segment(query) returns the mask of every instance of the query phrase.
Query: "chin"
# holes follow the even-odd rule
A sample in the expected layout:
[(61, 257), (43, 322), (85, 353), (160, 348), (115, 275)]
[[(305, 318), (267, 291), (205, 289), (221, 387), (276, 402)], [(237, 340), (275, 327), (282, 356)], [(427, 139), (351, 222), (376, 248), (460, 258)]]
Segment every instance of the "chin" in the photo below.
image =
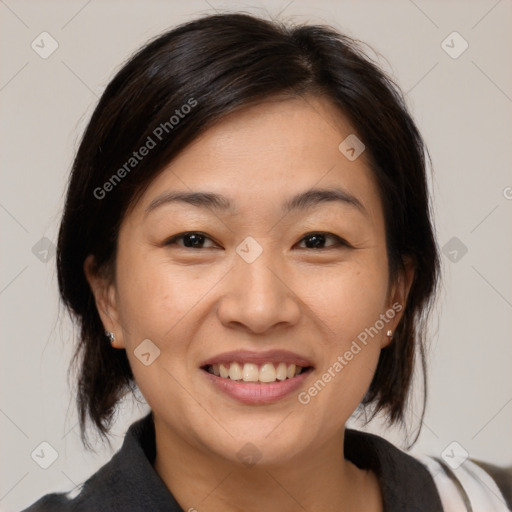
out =
[(291, 429), (289, 424), (285, 429), (280, 430), (279, 421), (265, 422), (267, 423), (253, 423), (249, 426), (245, 425), (236, 430), (229, 430), (233, 437), (225, 433), (213, 440), (209, 434), (208, 439), (203, 439), (204, 445), (209, 446), (211, 451), (227, 461), (234, 463), (240, 463), (247, 467), (258, 466), (259, 468), (282, 465), (295, 458), (304, 448), (306, 442), (302, 433), (304, 429)]

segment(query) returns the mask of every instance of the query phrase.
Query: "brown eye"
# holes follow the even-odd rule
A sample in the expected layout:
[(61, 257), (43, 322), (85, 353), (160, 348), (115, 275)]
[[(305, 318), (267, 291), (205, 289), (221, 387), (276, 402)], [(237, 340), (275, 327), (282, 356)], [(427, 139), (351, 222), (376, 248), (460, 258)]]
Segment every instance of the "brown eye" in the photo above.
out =
[[(197, 249), (213, 247), (215, 245), (211, 239), (203, 233), (197, 232), (186, 232), (174, 236), (165, 242), (165, 246), (174, 245), (180, 246), (186, 248), (192, 248)], [(214, 245), (205, 246), (209, 241)]]
[[(337, 246), (349, 246), (344, 240), (337, 236), (333, 234), (329, 233), (317, 232), (319, 233), (310, 233), (303, 237), (299, 244), (305, 243), (305, 247), (300, 248), (313, 249), (322, 249), (329, 248)], [(329, 240), (334, 241), (334, 243), (331, 243), (326, 246), (326, 242)]]

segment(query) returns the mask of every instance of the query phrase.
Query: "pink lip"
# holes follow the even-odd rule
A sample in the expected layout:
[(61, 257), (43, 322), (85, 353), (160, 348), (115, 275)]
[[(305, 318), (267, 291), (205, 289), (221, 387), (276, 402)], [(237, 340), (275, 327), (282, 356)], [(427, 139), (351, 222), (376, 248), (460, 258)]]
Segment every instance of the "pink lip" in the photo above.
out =
[(259, 352), (238, 350), (224, 353), (213, 357), (206, 360), (200, 364), (200, 367), (216, 364), (229, 364), (233, 362), (245, 363), (247, 362), (259, 365), (262, 365), (268, 362), (277, 363), (283, 362), (288, 365), (293, 364), (297, 366), (306, 367), (313, 366), (311, 362), (305, 358), (295, 353), (283, 350), (272, 350)]
[[(265, 404), (276, 402), (297, 391), (310, 374), (311, 369), (293, 378), (266, 384), (253, 383), (233, 380), (216, 376), (204, 370), (202, 372), (216, 388), (236, 400), (243, 403), (252, 405)], [(272, 361), (266, 358), (265, 362)], [(229, 359), (232, 361), (237, 359)]]

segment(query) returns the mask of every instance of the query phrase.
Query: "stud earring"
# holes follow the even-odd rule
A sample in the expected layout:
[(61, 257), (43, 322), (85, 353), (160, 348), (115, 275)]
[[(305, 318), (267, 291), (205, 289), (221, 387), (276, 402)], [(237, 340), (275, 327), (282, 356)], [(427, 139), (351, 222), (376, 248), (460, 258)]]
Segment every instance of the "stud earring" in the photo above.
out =
[(387, 332), (387, 336), (390, 337), (392, 337), (393, 333), (392, 330), (388, 330)]
[(105, 335), (106, 335), (108, 339), (111, 344), (115, 341), (115, 336), (113, 332), (109, 331), (105, 331)]

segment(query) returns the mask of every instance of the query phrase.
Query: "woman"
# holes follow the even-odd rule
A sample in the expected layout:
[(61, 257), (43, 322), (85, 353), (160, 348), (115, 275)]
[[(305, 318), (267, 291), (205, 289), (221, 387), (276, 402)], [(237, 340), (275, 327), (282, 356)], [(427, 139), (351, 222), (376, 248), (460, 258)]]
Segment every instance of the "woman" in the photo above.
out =
[[(88, 419), (106, 437), (120, 398), (138, 387), (152, 411), (130, 427), (121, 450), (73, 495), (48, 494), (27, 510), (152, 510), (419, 511), (464, 510), (473, 492), (455, 485), (442, 461), (423, 464), (379, 437), (344, 428), (347, 421), (359, 406), (388, 415), (390, 424), (403, 422), (415, 357), (424, 368), (424, 327), (439, 275), (438, 249), (433, 235), (426, 179), (423, 142), (396, 86), (366, 57), (355, 42), (324, 26), (285, 27), (243, 14), (207, 16), (159, 36), (130, 59), (107, 87), (88, 125), (73, 166), (58, 243), (58, 272), (61, 297), (80, 325), (78, 405), (84, 444)], [(493, 477), (468, 460), (475, 482), (484, 474), (495, 486), (483, 493), (490, 510), (506, 510), (505, 472), (495, 471)]]

